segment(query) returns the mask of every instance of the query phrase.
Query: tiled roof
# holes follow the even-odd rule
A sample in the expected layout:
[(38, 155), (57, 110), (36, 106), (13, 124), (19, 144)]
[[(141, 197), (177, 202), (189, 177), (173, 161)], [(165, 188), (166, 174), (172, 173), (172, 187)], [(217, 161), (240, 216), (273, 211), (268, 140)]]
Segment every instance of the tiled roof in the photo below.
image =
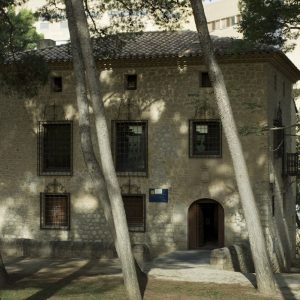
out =
[[(94, 49), (95, 55), (99, 60), (108, 59), (125, 59), (148, 58), (181, 57), (186, 57), (201, 56), (200, 46), (198, 40), (197, 33), (192, 31), (172, 31), (166, 32), (159, 31), (155, 32), (146, 32), (138, 34), (121, 34), (117, 36), (111, 36), (104, 39), (99, 39), (94, 41)], [(212, 37), (213, 42), (216, 54), (221, 55), (228, 55), (246, 53), (264, 53), (277, 52), (280, 51), (270, 46), (260, 45), (248, 47), (243, 41), (229, 38), (222, 38)], [(42, 49), (33, 50), (19, 53), (18, 57), (25, 53), (33, 53), (41, 55), (45, 58), (47, 62), (66, 62), (71, 61), (72, 57), (70, 44), (66, 44)]]

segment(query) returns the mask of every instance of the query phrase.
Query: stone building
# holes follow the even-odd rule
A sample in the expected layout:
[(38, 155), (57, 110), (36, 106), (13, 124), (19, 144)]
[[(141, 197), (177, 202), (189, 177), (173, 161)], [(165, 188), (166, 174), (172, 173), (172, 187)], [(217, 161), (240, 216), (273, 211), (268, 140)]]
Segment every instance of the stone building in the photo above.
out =
[[(153, 256), (168, 251), (229, 246), (247, 240), (247, 230), (236, 184), (231, 159), (216, 106), (206, 67), (203, 64), (196, 33), (189, 31), (177, 32), (148, 32), (139, 35), (116, 48), (113, 39), (97, 46), (97, 57), (102, 95), (106, 110), (115, 165), (123, 195), (131, 238), (134, 245), (145, 245)], [(45, 243), (59, 241), (67, 245), (96, 243), (104, 247), (111, 247), (111, 241), (103, 214), (92, 188), (92, 184), (84, 163), (80, 145), (74, 78), (69, 44), (35, 50), (47, 60), (51, 71), (49, 84), (41, 88), (37, 96), (26, 99), (4, 95), (0, 95), (0, 235), (4, 241), (18, 240)], [(292, 84), (300, 78), (300, 72), (281, 51), (268, 47), (246, 48), (230, 39), (216, 38), (214, 42), (216, 55), (224, 75), (262, 221), (270, 255), (275, 268), (287, 269), (295, 253), (295, 188), (292, 175), (296, 172), (294, 136), (295, 108), (291, 96)], [(285, 126), (285, 130), (270, 130), (276, 127)], [(107, 56), (107, 48), (115, 50)]]

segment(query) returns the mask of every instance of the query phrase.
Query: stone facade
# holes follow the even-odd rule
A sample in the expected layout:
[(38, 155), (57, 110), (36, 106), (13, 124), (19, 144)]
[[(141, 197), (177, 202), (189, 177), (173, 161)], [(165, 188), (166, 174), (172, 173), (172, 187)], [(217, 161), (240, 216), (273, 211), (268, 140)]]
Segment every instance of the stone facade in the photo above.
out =
[[(200, 199), (214, 199), (224, 208), (224, 245), (228, 246), (247, 240), (247, 230), (234, 176), (233, 166), (225, 137), (222, 133), (222, 158), (189, 158), (189, 119), (219, 119), (212, 88), (199, 87), (199, 72), (207, 70), (197, 59), (152, 61), (137, 61), (106, 65), (99, 64), (102, 94), (106, 109), (109, 128), (112, 120), (127, 120), (129, 115), (132, 120), (148, 120), (148, 173), (146, 177), (125, 176), (119, 177), (120, 186), (125, 190), (130, 184), (146, 195), (146, 232), (131, 233), (133, 244), (146, 244), (152, 256), (172, 250), (183, 250), (188, 248), (188, 210), (192, 203)], [(81, 153), (74, 81), (71, 64), (50, 64), (52, 75), (63, 77), (63, 92), (52, 93), (49, 86), (42, 87), (38, 96), (31, 99), (21, 99), (14, 96), (0, 96), (1, 117), (0, 136), (1, 143), (0, 156), (0, 235), (6, 239), (26, 238), (41, 241), (70, 241), (99, 242), (107, 247), (111, 246), (111, 240), (103, 214), (92, 188), (92, 184)], [(273, 131), (251, 133), (261, 127), (273, 127), (273, 121), (280, 104), (284, 125), (294, 124), (294, 109), (291, 97), (292, 78), (287, 77), (287, 73), (271, 62), (247, 59), (243, 61), (220, 62), (239, 131), (250, 176), (265, 232), (269, 250), (275, 269), (287, 269), (295, 253), (295, 187), (290, 177), (281, 174), (282, 158), (274, 159)], [(38, 176), (37, 171), (38, 154), (37, 149), (38, 122), (53, 119), (52, 108), (55, 102), (57, 120), (73, 120), (73, 176)], [(70, 230), (40, 230), (40, 195), (55, 178), (71, 196), (70, 221)], [(168, 189), (168, 203), (149, 203), (149, 188)], [(137, 90), (124, 90), (124, 78), (126, 74), (137, 74)], [(286, 135), (285, 152), (296, 152), (292, 136)], [(292, 133), (294, 129), (287, 129), (286, 133)]]

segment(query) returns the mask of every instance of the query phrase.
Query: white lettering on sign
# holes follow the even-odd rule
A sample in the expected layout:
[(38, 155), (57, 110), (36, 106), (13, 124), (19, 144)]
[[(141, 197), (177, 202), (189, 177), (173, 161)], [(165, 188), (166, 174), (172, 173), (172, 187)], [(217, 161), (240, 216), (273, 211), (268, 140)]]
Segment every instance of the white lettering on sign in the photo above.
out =
[(162, 192), (163, 194), (162, 189), (155, 189), (155, 194), (162, 194)]

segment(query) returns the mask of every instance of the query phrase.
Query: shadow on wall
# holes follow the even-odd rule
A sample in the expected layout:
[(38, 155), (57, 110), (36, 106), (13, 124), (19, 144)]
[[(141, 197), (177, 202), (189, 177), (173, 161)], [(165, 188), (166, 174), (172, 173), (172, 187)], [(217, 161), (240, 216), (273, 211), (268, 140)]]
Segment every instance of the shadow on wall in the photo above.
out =
[[(196, 160), (188, 157), (189, 119), (207, 116), (218, 118), (215, 102), (212, 93), (199, 89), (198, 78), (194, 69), (186, 66), (180, 69), (163, 69), (165, 77), (155, 68), (151, 68), (138, 76), (138, 84), (141, 88), (135, 91), (124, 91), (123, 80), (123, 71), (119, 73), (110, 71), (103, 83), (103, 97), (107, 113), (111, 119), (149, 119), (149, 179), (132, 179), (142, 185), (144, 191), (148, 191), (150, 184), (154, 186), (178, 187), (176, 194), (177, 201), (186, 203), (187, 208), (193, 199), (206, 198), (223, 199), (222, 203), (225, 209), (229, 212), (227, 230), (231, 230), (235, 236), (241, 235), (241, 229), (235, 225), (238, 218), (243, 224), (243, 213), (236, 208), (239, 204), (231, 161), (225, 141), (223, 148), (223, 160), (215, 159)], [(0, 229), (1, 235), (8, 238), (13, 237), (42, 240), (96, 240), (102, 242), (110, 238), (107, 232), (105, 221), (90, 184), (90, 180), (85, 168), (81, 153), (80, 147), (74, 147), (74, 177), (58, 179), (71, 194), (71, 231), (43, 231), (39, 229), (40, 216), (39, 193), (43, 192), (50, 179), (36, 176), (37, 154), (36, 150), (37, 130), (37, 120), (42, 117), (42, 106), (54, 101), (64, 107), (66, 117), (74, 120), (74, 145), (79, 145), (79, 136), (77, 120), (78, 112), (74, 103), (74, 86), (68, 82), (62, 95), (50, 95), (48, 90), (44, 89), (38, 97), (25, 101), (20, 110), (14, 109), (20, 106), (20, 102), (13, 99), (5, 106), (10, 118), (18, 121), (15, 126), (6, 125), (0, 129), (1, 136), (5, 136), (5, 152), (7, 156), (1, 160), (0, 204), (1, 208)], [(147, 209), (153, 214), (146, 217), (149, 225), (146, 242), (159, 247), (166, 242), (175, 248), (172, 225), (172, 210), (166, 205), (147, 204)], [(265, 171), (265, 159), (261, 154), (255, 163), (255, 168), (248, 168), (252, 178)], [(113, 77), (117, 74), (120, 78), (120, 85), (111, 93)], [(251, 147), (247, 147), (246, 157), (251, 161)], [(242, 141), (251, 145), (254, 139), (248, 138)], [(188, 92), (198, 92), (198, 97), (191, 97)], [(207, 112), (203, 108), (205, 103), (210, 103)], [(201, 194), (203, 185), (207, 190), (206, 194)], [(191, 184), (190, 188), (185, 188), (186, 181)], [(71, 74), (65, 79), (71, 81)]]

